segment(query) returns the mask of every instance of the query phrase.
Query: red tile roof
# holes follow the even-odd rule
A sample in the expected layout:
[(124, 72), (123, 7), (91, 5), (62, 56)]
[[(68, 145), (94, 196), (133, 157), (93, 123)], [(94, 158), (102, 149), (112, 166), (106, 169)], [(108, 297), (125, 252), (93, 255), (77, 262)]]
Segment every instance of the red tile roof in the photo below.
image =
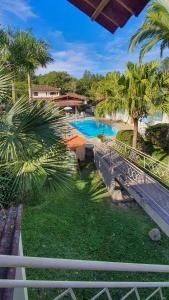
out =
[(60, 88), (53, 87), (48, 85), (33, 85), (32, 90), (32, 92), (38, 92), (42, 91), (47, 92), (56, 92), (60, 91)]
[(75, 149), (85, 144), (85, 138), (83, 136), (79, 135), (75, 135), (73, 136), (67, 137), (66, 136), (65, 141), (67, 145), (70, 149)]
[(69, 107), (74, 106), (79, 106), (83, 104), (83, 102), (81, 101), (72, 100), (58, 101), (53, 100), (57, 106), (62, 107), (71, 106)]
[(145, 6), (149, 1), (150, 0), (67, 0), (70, 2), (80, 9), (80, 10), (86, 14), (93, 20), (94, 20), (101, 25), (111, 32), (113, 33), (118, 27), (120, 27), (124, 26), (131, 16), (133, 15), (137, 16), (143, 9)]
[[(18, 206), (20, 207), (11, 207), (11, 208), (7, 210), (1, 209), (0, 212), (0, 254), (3, 255), (18, 255), (19, 253), (19, 244), (21, 225), (21, 220), (22, 206)], [(0, 268), (0, 278), (3, 279), (15, 279), (15, 276), (16, 268)], [(12, 300), (13, 298), (13, 289), (0, 289), (0, 299), (3, 300)]]
[(69, 100), (67, 99), (80, 100), (84, 101), (88, 98), (86, 97), (85, 96), (74, 93), (66, 93), (68, 94), (58, 96), (52, 99), (55, 101), (60, 100)]

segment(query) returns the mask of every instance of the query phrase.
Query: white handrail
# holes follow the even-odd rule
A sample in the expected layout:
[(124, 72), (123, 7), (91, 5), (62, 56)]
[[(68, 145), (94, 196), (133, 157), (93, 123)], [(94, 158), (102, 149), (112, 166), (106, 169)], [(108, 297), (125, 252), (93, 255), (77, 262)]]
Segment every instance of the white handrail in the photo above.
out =
[(48, 281), (42, 280), (44, 281), (36, 280), (0, 280), (0, 288), (156, 288), (154, 287), (160, 288), (169, 287), (169, 282), (118, 282), (120, 281), (109, 282), (85, 281)]
[(89, 270), (112, 271), (117, 271), (140, 272), (152, 272), (165, 273), (169, 273), (169, 265), (146, 264), (128, 263), (115, 262), (97, 261), (78, 260), (64, 259), (60, 259), (32, 257), (16, 256), (0, 255), (0, 267), (14, 267), (37, 268), (41, 268), (64, 269)]

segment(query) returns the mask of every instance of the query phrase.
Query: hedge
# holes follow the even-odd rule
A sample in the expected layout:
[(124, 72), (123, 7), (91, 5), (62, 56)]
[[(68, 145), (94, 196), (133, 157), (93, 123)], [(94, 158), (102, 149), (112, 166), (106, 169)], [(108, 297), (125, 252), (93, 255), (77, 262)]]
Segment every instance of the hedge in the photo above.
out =
[[(116, 135), (116, 140), (120, 141), (130, 146), (132, 146), (133, 140), (133, 130), (120, 130)], [(137, 148), (138, 150), (143, 151), (144, 151), (145, 147), (145, 143), (143, 138), (138, 132)]]
[(147, 141), (154, 145), (155, 145), (165, 150), (169, 151), (169, 124), (167, 123), (161, 123), (154, 125), (147, 128), (146, 131), (146, 137)]

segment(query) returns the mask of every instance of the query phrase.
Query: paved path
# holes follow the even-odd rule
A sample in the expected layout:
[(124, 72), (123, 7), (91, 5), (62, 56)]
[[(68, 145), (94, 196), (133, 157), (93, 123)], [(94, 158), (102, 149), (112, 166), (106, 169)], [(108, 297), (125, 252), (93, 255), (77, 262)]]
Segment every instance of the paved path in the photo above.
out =
[(115, 178), (119, 181), (136, 200), (143, 208), (153, 219), (165, 232), (169, 237), (169, 191), (158, 182), (154, 179), (149, 176), (144, 172), (128, 161), (121, 156), (115, 150), (111, 148), (111, 153), (109, 147), (107, 148), (107, 152), (100, 146), (95, 146), (95, 159), (96, 165), (102, 174), (105, 183), (110, 191), (112, 182)]

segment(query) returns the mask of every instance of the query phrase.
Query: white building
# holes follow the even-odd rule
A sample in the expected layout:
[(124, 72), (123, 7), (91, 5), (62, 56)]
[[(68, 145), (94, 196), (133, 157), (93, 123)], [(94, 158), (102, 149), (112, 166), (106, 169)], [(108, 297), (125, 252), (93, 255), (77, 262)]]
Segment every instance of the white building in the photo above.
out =
[(44, 99), (44, 100), (56, 97), (56, 96), (60, 96), (61, 92), (61, 90), (62, 89), (53, 87), (46, 85), (33, 85), (32, 90), (32, 99)]

